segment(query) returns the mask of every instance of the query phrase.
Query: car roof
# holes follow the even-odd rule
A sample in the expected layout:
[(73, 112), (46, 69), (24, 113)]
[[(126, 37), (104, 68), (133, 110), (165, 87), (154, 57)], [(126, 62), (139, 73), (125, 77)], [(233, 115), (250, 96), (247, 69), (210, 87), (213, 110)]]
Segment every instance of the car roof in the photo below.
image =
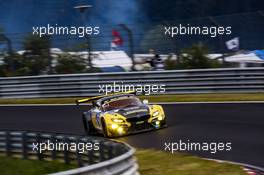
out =
[(118, 95), (113, 95), (104, 97), (97, 100), (96, 103), (97, 105), (101, 106), (105, 101), (109, 101), (109, 100), (121, 97), (135, 97), (135, 95), (133, 94), (116, 94)]

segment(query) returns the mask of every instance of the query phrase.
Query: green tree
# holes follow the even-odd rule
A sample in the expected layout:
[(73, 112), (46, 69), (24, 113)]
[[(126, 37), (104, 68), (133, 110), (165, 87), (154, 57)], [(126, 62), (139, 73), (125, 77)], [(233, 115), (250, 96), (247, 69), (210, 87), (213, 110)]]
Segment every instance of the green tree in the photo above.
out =
[[(13, 55), (5, 55), (3, 61), (4, 62), (0, 67), (0, 76), (8, 76), (6, 77), (13, 76), (17, 76), (30, 75), (29, 72), (30, 72), (28, 67), (27, 67), (23, 57), (22, 55), (15, 53), (11, 54)], [(11, 65), (13, 65), (15, 71), (11, 71)]]
[(78, 56), (74, 55), (72, 55), (64, 53), (65, 54), (60, 54), (58, 57), (58, 62), (55, 68), (55, 71), (60, 74), (80, 73), (82, 73), (86, 71), (86, 64), (84, 60)]
[(172, 70), (177, 69), (177, 62), (174, 58), (173, 60), (173, 56), (174, 55), (170, 54), (165, 61), (165, 69), (168, 70)]
[[(31, 35), (26, 38), (24, 44), (23, 42), (23, 47), (25, 51), (22, 55), (21, 55), (14, 53), (10, 55), (5, 55), (4, 60), (4, 65), (1, 66), (1, 70), (0, 74), (3, 76), (23, 76), (38, 75), (44, 73), (48, 70), (49, 63), (50, 59), (49, 60), (50, 38), (48, 37), (40, 37), (32, 35)], [(15, 70), (11, 72), (10, 70), (11, 65), (14, 69)]]
[(25, 70), (21, 72), (23, 72), (27, 75), (38, 75), (48, 71), (50, 63), (50, 59), (51, 59), (49, 52), (50, 46), (50, 37), (46, 36), (47, 37), (42, 37), (31, 35), (26, 38), (26, 39), (24, 43), (24, 49), (25, 51), (23, 55), (22, 62), (22, 67), (19, 68), (18, 72), (22, 70)]
[(208, 57), (208, 54), (209, 52), (207, 47), (201, 43), (197, 43), (199, 44), (195, 44), (191, 47), (183, 50), (179, 57), (178, 64), (178, 66), (176, 67), (183, 69), (196, 69), (211, 68), (215, 68), (220, 67), (220, 63), (216, 60), (213, 60)]

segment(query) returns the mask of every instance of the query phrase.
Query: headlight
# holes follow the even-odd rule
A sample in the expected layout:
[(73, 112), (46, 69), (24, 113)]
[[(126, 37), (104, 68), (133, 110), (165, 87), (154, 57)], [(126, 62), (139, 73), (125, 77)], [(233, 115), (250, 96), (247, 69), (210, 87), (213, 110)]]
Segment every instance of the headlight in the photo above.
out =
[(118, 127), (118, 125), (116, 124), (112, 124), (111, 127), (113, 129), (117, 129)]
[(111, 120), (116, 123), (121, 123), (125, 122), (123, 119), (119, 118), (112, 118)]
[(164, 117), (160, 116), (159, 115), (158, 120), (162, 121), (160, 120), (163, 120), (163, 118)]
[(159, 115), (159, 111), (156, 111), (153, 113), (153, 117), (155, 117)]

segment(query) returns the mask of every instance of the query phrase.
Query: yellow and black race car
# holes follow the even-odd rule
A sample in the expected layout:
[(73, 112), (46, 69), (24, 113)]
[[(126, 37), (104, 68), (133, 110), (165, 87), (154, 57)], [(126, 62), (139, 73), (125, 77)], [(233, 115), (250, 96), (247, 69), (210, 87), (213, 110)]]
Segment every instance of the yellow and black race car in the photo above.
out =
[(150, 130), (160, 129), (166, 125), (165, 115), (162, 106), (158, 105), (149, 105), (147, 99), (142, 102), (136, 97), (135, 92), (126, 92), (124, 93), (119, 93), (108, 95), (89, 98), (78, 100), (76, 101), (77, 105), (81, 103), (92, 102), (92, 108), (88, 111), (83, 113), (83, 123), (86, 134), (91, 134), (100, 133), (107, 137), (116, 137), (139, 132)]

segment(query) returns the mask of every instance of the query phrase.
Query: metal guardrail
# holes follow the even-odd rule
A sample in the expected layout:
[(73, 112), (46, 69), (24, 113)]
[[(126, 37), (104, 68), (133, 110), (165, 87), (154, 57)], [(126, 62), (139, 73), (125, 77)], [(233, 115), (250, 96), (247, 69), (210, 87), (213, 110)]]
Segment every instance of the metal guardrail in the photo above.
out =
[(55, 75), (20, 77), (0, 78), (0, 98), (30, 98), (53, 97), (89, 96), (99, 95), (99, 86), (113, 84), (114, 81), (121, 84), (134, 85), (153, 85), (151, 84), (159, 85), (164, 84), (166, 89), (165, 94), (176, 94), (199, 93), (222, 93), (245, 92), (264, 92), (264, 68), (230, 68), (226, 69), (209, 69), (162, 71), (127, 72), (117, 73), (102, 73), (80, 74)]
[[(79, 174), (77, 175), (88, 174), (99, 175), (103, 174), (108, 175), (114, 175), (118, 174), (129, 175), (137, 175), (138, 166), (136, 161), (133, 156), (135, 150), (126, 144), (101, 138), (69, 135), (61, 134), (47, 133), (24, 131), (0, 131), (0, 154), (2, 154), (13, 157), (19, 157), (25, 159), (40, 160), (44, 160), (48, 161), (55, 160), (69, 164), (76, 164), (80, 166), (80, 168), (70, 170), (56, 173), (53, 175), (72, 175)], [(99, 143), (99, 149), (90, 149), (92, 144)], [(46, 150), (40, 151), (40, 144), (42, 144), (42, 148)], [(86, 144), (89, 144), (89, 150), (87, 149)], [(38, 150), (35, 148), (38, 142)], [(85, 149), (81, 148), (85, 143)], [(53, 144), (48, 147), (48, 143)], [(73, 145), (77, 145), (76, 150)], [(70, 146), (72, 146), (70, 150)]]

